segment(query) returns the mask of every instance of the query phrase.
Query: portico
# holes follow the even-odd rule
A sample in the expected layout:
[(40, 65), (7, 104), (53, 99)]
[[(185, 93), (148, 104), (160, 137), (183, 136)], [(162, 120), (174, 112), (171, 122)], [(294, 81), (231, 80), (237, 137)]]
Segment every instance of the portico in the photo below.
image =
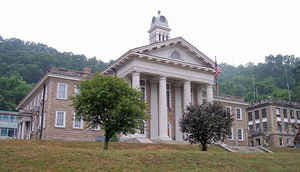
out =
[[(146, 128), (145, 132), (136, 133), (133, 137), (146, 137), (151, 139), (168, 140), (174, 140), (183, 141), (183, 134), (180, 130), (179, 122), (183, 115), (184, 111), (189, 104), (200, 104), (213, 101), (213, 94), (214, 74), (213, 61), (181, 37), (169, 39), (169, 29), (166, 18), (160, 15), (153, 17), (149, 32), (150, 36), (150, 44), (130, 50), (105, 69), (103, 74), (112, 74), (125, 79), (132, 88), (138, 89), (143, 92), (143, 97), (147, 105), (147, 110), (150, 120), (146, 122)], [(165, 35), (161, 40), (161, 35)]]

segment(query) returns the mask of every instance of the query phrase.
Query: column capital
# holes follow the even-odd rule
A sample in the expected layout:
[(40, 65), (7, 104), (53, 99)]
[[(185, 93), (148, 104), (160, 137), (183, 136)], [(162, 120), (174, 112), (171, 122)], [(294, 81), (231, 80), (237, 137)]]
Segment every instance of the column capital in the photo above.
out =
[(168, 78), (165, 76), (159, 76), (159, 79), (162, 80), (166, 80)]
[(140, 72), (134, 71), (133, 70), (132, 75), (136, 76), (140, 75)]

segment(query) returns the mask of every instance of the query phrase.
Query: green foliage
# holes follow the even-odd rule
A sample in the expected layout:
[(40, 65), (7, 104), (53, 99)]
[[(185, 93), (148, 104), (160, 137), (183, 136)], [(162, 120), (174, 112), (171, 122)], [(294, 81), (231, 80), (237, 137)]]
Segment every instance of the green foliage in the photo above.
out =
[[(30, 84), (37, 83), (44, 74), (52, 67), (61, 67), (69, 69), (77, 70), (81, 70), (85, 67), (89, 66), (92, 70), (92, 72), (98, 72), (102, 71), (107, 64), (99, 60), (94, 57), (89, 59), (83, 55), (76, 55), (72, 53), (68, 52), (59, 52), (55, 49), (43, 44), (30, 42), (25, 42), (21, 40), (15, 38), (9, 39), (3, 39), (0, 35), (0, 76), (4, 77), (9, 77), (12, 75), (19, 75), (23, 78), (25, 82)], [(9, 103), (9, 108), (15, 109), (17, 102), (5, 102), (6, 100), (10, 100), (12, 95), (1, 94), (0, 99), (4, 99), (4, 101), (0, 101), (0, 107), (7, 108)], [(13, 92), (13, 89), (9, 88), (7, 89)], [(12, 94), (18, 94), (17, 92)]]
[[(289, 93), (295, 96), (291, 96), (293, 101), (299, 101), (300, 92), (298, 88), (300, 83), (300, 65), (299, 58), (295, 58), (294, 56), (286, 56), (278, 55), (276, 56), (270, 55), (265, 58), (265, 63), (260, 63), (256, 65), (249, 63), (244, 66), (242, 65), (235, 67), (224, 63), (220, 65), (221, 71), (219, 78), (219, 83), (220, 93), (244, 97), (246, 101), (253, 102), (261, 100), (267, 98), (277, 98), (287, 100), (289, 100)], [(296, 82), (298, 78), (299, 82)]]
[(187, 111), (184, 113), (183, 117), (180, 122), (181, 131), (184, 133), (187, 133), (187, 137), (185, 139), (192, 144), (197, 143), (201, 143), (203, 152), (207, 150), (207, 145), (213, 141), (217, 141), (225, 138), (232, 125), (233, 117), (226, 113), (225, 107), (219, 103), (214, 103), (212, 104), (208, 103), (197, 106), (191, 105), (187, 107)]
[(26, 83), (22, 78), (20, 75), (11, 75), (10, 77), (2, 76), (0, 78), (0, 109), (10, 110), (14, 110), (17, 104), (29, 91), (32, 87), (34, 85), (30, 84), (26, 84)]
[(87, 80), (81, 81), (79, 86), (80, 94), (76, 95), (72, 98), (73, 100), (73, 105), (75, 109), (77, 118), (81, 118), (86, 121), (92, 126), (100, 125), (101, 129), (105, 130), (105, 145), (104, 149), (107, 149), (108, 143), (111, 139), (113, 135), (118, 134), (125, 134), (134, 133), (136, 128), (138, 128), (145, 118), (145, 104), (141, 98), (140, 92), (135, 89), (129, 87), (127, 83), (123, 79), (112, 76), (102, 76), (96, 73), (92, 78)]

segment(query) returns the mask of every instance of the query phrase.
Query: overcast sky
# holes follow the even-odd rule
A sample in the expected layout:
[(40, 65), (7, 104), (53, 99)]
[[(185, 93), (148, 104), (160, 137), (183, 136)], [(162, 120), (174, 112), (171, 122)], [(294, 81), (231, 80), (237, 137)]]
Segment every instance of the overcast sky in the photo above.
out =
[(94, 56), (106, 62), (119, 57), (129, 49), (144, 45), (149, 43), (147, 30), (149, 30), (152, 16), (157, 15), (158, 9), (167, 19), (171, 30), (171, 38), (181, 36), (211, 58), (217, 55), (218, 62), (224, 62), (234, 65), (245, 64), (249, 62), (263, 62), (266, 55), (277, 54), (300, 56), (300, 1), (284, 0), (218, 0), (194, 1), (156, 0), (146, 1), (138, 0), (120, 1), (80, 0), (0, 0), (0, 35), (5, 38), (15, 37), (27, 41), (32, 41), (46, 44), (61, 51), (70, 51), (77, 54), (84, 54), (88, 57)]

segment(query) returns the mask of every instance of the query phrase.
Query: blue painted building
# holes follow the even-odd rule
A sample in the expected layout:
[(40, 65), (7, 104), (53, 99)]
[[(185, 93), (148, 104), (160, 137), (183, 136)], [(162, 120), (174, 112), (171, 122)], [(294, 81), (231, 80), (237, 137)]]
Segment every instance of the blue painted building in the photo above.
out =
[(18, 112), (10, 111), (6, 111), (0, 110), (0, 139), (5, 139), (16, 138), (17, 136), (17, 118)]

